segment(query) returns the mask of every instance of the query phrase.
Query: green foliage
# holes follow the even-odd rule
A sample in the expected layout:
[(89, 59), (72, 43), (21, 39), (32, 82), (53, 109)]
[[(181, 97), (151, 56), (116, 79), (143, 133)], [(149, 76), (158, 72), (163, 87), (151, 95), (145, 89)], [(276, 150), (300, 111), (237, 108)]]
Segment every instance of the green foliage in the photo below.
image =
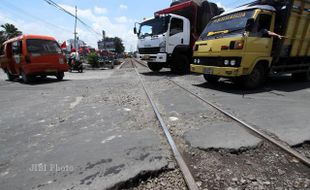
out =
[(2, 29), (0, 32), (0, 44), (1, 44), (7, 40), (17, 36), (22, 35), (22, 32), (18, 30), (19, 29), (15, 27), (15, 25), (7, 23), (3, 25), (1, 25), (1, 29)]
[(123, 44), (122, 39), (121, 39), (117, 37), (114, 38), (115, 43), (116, 53), (123, 53), (125, 49), (124, 45)]
[(88, 58), (88, 63), (93, 67), (99, 67), (98, 56), (96, 52), (92, 52), (88, 55), (87, 60)]
[(109, 41), (114, 41), (115, 47), (116, 54), (117, 53), (123, 53), (125, 49), (125, 48), (124, 46), (121, 38), (117, 37), (112, 38), (106, 37), (106, 40)]

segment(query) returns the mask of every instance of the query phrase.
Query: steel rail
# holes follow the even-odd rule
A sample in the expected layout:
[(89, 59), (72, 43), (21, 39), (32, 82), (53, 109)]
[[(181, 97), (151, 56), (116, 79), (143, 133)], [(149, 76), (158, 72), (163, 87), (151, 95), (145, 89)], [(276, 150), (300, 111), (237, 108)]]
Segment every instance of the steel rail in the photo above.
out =
[[(187, 165), (177, 147), (160, 113), (158, 110), (157, 106), (156, 106), (151, 97), (149, 92), (144, 83), (141, 76), (136, 67), (134, 67), (136, 74), (137, 74), (141, 84), (142, 84), (144, 91), (153, 109), (162, 129), (163, 130), (166, 137), (171, 148), (175, 158), (182, 173), (185, 181), (189, 190), (198, 190), (198, 188), (193, 176), (192, 175)], [(133, 64), (133, 60), (131, 60), (132, 62)]]
[(267, 140), (280, 148), (291, 155), (299, 160), (307, 166), (310, 167), (310, 159), (309, 159), (301, 154), (290, 147), (285, 145), (279, 141), (265, 133), (259, 130), (251, 125), (240, 119), (228, 112), (221, 108), (215, 104), (208, 101), (197, 94), (188, 89), (184, 87), (178, 83), (172, 80), (167, 78), (168, 81), (170, 81), (182, 89), (186, 91), (203, 102), (209, 105), (219, 111), (223, 114), (240, 124), (247, 129), (248, 129), (256, 134), (262, 138)]
[(117, 69), (118, 69), (118, 70), (122, 68), (126, 62), (126, 60), (124, 60)]
[(143, 66), (148, 68), (149, 67), (140, 61), (141, 60), (134, 59), (136, 62)]

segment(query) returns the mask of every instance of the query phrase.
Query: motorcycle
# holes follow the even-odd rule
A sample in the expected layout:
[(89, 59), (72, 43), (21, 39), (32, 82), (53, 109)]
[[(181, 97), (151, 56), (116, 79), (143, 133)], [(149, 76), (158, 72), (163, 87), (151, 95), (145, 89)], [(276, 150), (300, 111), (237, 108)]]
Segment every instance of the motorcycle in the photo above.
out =
[(83, 67), (83, 66), (82, 62), (77, 60), (74, 58), (70, 58), (69, 61), (69, 72), (71, 72), (75, 70), (76, 70), (80, 73), (82, 73), (84, 68)]

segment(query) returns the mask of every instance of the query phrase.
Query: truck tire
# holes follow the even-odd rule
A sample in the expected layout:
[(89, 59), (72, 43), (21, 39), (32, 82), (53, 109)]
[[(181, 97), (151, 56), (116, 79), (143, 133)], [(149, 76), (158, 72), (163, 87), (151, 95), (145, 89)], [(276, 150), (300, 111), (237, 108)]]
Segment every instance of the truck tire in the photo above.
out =
[(56, 77), (58, 81), (59, 81), (63, 80), (64, 76), (64, 72), (60, 72), (56, 74)]
[(310, 81), (310, 73), (309, 71), (307, 72), (297, 73), (293, 73), (292, 75), (292, 79), (297, 82), (306, 82)]
[(159, 72), (163, 67), (160, 63), (154, 62), (149, 62), (147, 63), (149, 68), (149, 69), (153, 71), (154, 72)]
[(204, 74), (204, 76), (203, 74), (204, 78), (208, 83), (213, 84), (217, 83), (219, 81), (220, 77), (215, 75)]
[(265, 67), (261, 64), (257, 64), (254, 68), (252, 72), (248, 75), (243, 77), (243, 82), (242, 80), (243, 86), (247, 89), (254, 89), (262, 85), (264, 82), (266, 78), (266, 71)]
[(190, 66), (188, 58), (184, 55), (180, 54), (177, 54), (173, 56), (173, 60), (171, 62), (171, 71), (176, 74), (184, 74), (188, 72), (189, 72), (190, 68), (189, 66)]

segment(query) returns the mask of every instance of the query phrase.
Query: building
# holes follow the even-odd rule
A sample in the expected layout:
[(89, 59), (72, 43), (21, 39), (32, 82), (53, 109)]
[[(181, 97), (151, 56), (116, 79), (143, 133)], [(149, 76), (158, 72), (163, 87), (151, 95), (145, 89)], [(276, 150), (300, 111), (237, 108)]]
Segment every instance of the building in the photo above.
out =
[(75, 39), (70, 39), (66, 41), (66, 50), (70, 52), (72, 48), (74, 48), (78, 50), (79, 49), (81, 48), (79, 47), (84, 47), (88, 45), (83, 41), (78, 39), (77, 42), (78, 47), (75, 47), (74, 40)]
[(98, 49), (101, 50), (106, 50), (111, 52), (115, 52), (116, 48), (115, 43), (113, 38), (106, 38), (103, 40), (98, 41)]

